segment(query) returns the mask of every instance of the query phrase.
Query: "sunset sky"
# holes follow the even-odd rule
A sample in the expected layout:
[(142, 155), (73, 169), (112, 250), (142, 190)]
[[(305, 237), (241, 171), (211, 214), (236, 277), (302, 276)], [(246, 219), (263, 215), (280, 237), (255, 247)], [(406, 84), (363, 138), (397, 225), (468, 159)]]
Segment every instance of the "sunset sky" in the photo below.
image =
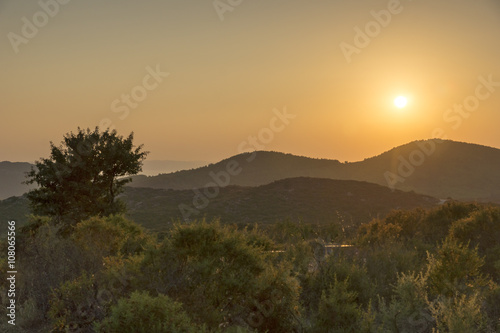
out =
[[(346, 161), (361, 160), (414, 140), (430, 138), (440, 133), (450, 139), (500, 147), (500, 0), (403, 0), (399, 1), (281, 0), (197, 0), (106, 0), (44, 0), (38, 1), (0, 0), (0, 111), (0, 160), (32, 162), (49, 154), (49, 141), (60, 142), (64, 134), (78, 128), (112, 125), (122, 136), (134, 132), (137, 143), (143, 143), (153, 159), (217, 161), (253, 147), (252, 136), (260, 149)], [(406, 107), (398, 109), (392, 101), (400, 95), (408, 99)]]

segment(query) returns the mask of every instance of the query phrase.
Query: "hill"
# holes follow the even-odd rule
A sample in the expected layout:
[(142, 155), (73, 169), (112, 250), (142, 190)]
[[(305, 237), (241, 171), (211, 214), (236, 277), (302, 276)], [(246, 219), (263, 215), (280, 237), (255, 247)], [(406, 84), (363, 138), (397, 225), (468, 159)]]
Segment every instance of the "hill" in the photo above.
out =
[[(5, 161), (0, 163), (0, 200), (8, 198), (12, 196), (20, 196), (36, 186), (34, 185), (27, 185), (22, 183), (26, 180), (25, 176), (26, 172), (30, 171), (33, 164), (25, 162), (13, 162)], [(193, 169), (209, 163), (202, 161), (186, 161), (164, 160), (145, 160), (143, 167), (143, 174), (148, 175), (158, 175), (158, 174), (174, 172), (180, 170)]]
[(5, 161), (0, 163), (0, 200), (13, 196), (19, 196), (23, 194), (34, 186), (22, 184), (25, 180), (25, 173), (31, 170), (32, 164), (23, 162), (11, 162)]
[[(281, 180), (257, 187), (228, 186), (219, 189), (219, 193), (211, 199), (207, 198), (204, 190), (172, 190), (128, 187), (120, 197), (127, 205), (130, 218), (152, 230), (164, 230), (170, 227), (174, 221), (190, 220), (205, 217), (209, 219), (219, 217), (223, 223), (235, 223), (241, 225), (252, 223), (268, 224), (287, 219), (306, 223), (323, 224), (333, 222), (339, 222), (346, 228), (360, 225), (376, 217), (383, 217), (393, 209), (410, 209), (418, 207), (432, 207), (438, 204), (438, 199), (409, 192), (394, 191), (382, 186), (365, 182), (301, 177)], [(16, 197), (0, 201), (0, 215), (10, 219), (16, 219), (21, 226), (25, 222), (28, 209), (26, 197)]]
[(386, 177), (400, 177), (394, 181), (395, 188), (405, 191), (414, 191), (440, 198), (446, 198), (450, 197), (457, 200), (491, 202), (500, 203), (500, 149), (474, 144), (444, 140), (428, 140), (413, 142), (393, 149), (380, 155), (350, 165), (349, 178), (369, 181), (387, 186), (389, 183)]
[(214, 164), (192, 170), (187, 170), (150, 177), (144, 176), (134, 176), (131, 186), (170, 189), (183, 189), (200, 188), (218, 183), (222, 185), (259, 186), (281, 179), (297, 177), (309, 177), (365, 181), (405, 191), (412, 191), (440, 198), (452, 198), (460, 200), (470, 200), (500, 202), (500, 149), (473, 144), (443, 140), (427, 140), (413, 142), (392, 149), (380, 155), (357, 162), (349, 163), (342, 163), (336, 160), (316, 159), (275, 152), (263, 151), (240, 154)]
[(324, 159), (316, 159), (277, 152), (261, 151), (253, 153), (246, 153), (237, 155), (221, 161), (217, 163), (212, 164), (192, 170), (184, 170), (168, 174), (164, 174), (156, 176), (147, 176), (141, 175), (132, 177), (134, 182), (129, 186), (171, 189), (181, 189), (202, 188), (210, 184), (216, 182), (213, 178), (222, 173), (228, 173), (228, 168), (235, 167), (227, 185), (256, 186), (267, 184), (276, 180), (297, 177), (322, 177), (326, 178), (334, 172), (340, 172), (343, 166), (339, 161)]
[[(500, 149), (473, 144), (443, 140), (426, 140), (412, 142), (392, 149), (379, 155), (358, 162), (342, 163), (336, 160), (317, 159), (276, 152), (262, 151), (240, 154), (216, 163), (194, 169), (153, 176), (138, 175), (133, 177), (132, 187), (146, 187), (164, 189), (186, 190), (214, 185), (260, 186), (277, 180), (298, 177), (307, 177), (365, 181), (406, 191), (411, 191), (443, 199), (450, 197), (458, 200), (490, 202), (500, 203)], [(22, 183), (25, 173), (32, 165), (28, 163), (0, 162), (0, 199), (23, 194), (30, 188)], [(156, 167), (164, 167), (163, 163), (149, 165)]]
[(209, 162), (203, 161), (188, 161), (166, 160), (145, 160), (143, 164), (142, 174), (152, 176), (164, 173), (170, 173), (175, 172), (181, 170), (185, 170), (197, 168), (209, 164)]

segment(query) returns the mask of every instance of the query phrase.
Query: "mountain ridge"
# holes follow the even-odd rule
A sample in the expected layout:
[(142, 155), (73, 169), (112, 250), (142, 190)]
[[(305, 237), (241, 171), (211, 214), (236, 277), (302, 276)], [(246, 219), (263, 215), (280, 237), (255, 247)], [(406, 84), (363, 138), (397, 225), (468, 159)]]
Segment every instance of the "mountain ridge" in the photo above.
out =
[[(462, 200), (500, 203), (500, 157), (500, 149), (483, 145), (447, 140), (432, 139), (430, 140), (417, 140), (388, 150), (378, 155), (366, 158), (361, 161), (343, 163), (337, 160), (293, 155), (288, 153), (266, 151), (246, 152), (197, 168), (150, 176), (140, 175), (132, 176), (133, 181), (129, 186), (182, 190), (217, 185), (259, 186), (281, 179), (300, 177), (307, 177), (365, 181), (404, 191), (413, 191), (442, 199), (447, 198)], [(24, 172), (29, 171), (31, 164), (23, 162), (0, 162), (0, 180), (3, 186), (0, 192), (0, 199), (22, 194), (28, 190), (27, 185), (20, 184), (24, 180)], [(2, 172), (12, 166), (18, 166), (18, 171)]]
[[(210, 165), (192, 170), (187, 170), (152, 177), (140, 176), (132, 177), (131, 187), (142, 187), (180, 189), (201, 188), (217, 182), (215, 175), (229, 174), (229, 182), (218, 182), (224, 185), (259, 186), (281, 179), (306, 176), (310, 177), (365, 181), (405, 191), (412, 191), (440, 198), (452, 198), (460, 200), (470, 200), (500, 202), (500, 175), (497, 171), (500, 167), (500, 149), (481, 145), (445, 140), (434, 139), (413, 141), (362, 161), (342, 163), (337, 160), (317, 159), (277, 152), (261, 151), (239, 154)], [(226, 169), (230, 163), (237, 172), (231, 174)]]

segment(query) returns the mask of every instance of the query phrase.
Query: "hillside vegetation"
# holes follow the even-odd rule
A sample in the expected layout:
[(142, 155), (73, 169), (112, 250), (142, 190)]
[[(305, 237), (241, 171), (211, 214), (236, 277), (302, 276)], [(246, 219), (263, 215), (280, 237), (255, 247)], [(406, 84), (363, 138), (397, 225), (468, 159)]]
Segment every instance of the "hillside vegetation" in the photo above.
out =
[[(202, 218), (220, 218), (221, 222), (245, 225), (256, 223), (263, 224), (271, 224), (283, 219), (310, 224), (323, 224), (337, 222), (346, 228), (356, 227), (376, 217), (383, 217), (393, 209), (409, 209), (417, 207), (431, 207), (437, 204), (438, 200), (432, 197), (399, 191), (393, 191), (379, 185), (362, 182), (299, 177), (281, 180), (265, 185), (254, 187), (228, 186), (219, 190), (219, 194), (212, 199), (207, 197), (204, 190), (155, 190), (143, 188), (128, 188), (122, 198), (127, 204), (131, 218), (155, 230), (159, 230), (177, 220), (186, 221)], [(192, 203), (203, 204), (199, 209)]]
[[(199, 190), (170, 190), (126, 187), (124, 192), (120, 197), (126, 204), (129, 217), (149, 230), (163, 231), (168, 229), (177, 221), (189, 221), (205, 217), (209, 219), (218, 218), (224, 223), (235, 223), (241, 226), (255, 223), (267, 225), (286, 219), (292, 222), (299, 222), (307, 224), (325, 225), (334, 222), (339, 223), (344, 229), (352, 229), (375, 218), (384, 216), (394, 209), (410, 209), (418, 207), (430, 208), (438, 204), (438, 199), (410, 192), (394, 191), (382, 186), (365, 182), (300, 177), (275, 181), (270, 184), (254, 187), (230, 186), (218, 189), (218, 195), (209, 199), (205, 193), (216, 193), (214, 188), (207, 192), (203, 189)], [(13, 219), (22, 224), (27, 221), (28, 207), (28, 200), (23, 197), (0, 200), (0, 215)]]

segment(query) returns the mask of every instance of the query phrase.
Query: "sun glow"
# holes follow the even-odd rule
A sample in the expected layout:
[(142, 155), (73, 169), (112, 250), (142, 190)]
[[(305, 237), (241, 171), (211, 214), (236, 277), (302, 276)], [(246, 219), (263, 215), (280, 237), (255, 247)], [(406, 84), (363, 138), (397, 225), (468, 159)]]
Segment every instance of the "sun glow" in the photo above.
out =
[(400, 109), (405, 107), (406, 106), (408, 101), (406, 97), (402, 96), (399, 96), (394, 99), (394, 105), (398, 108)]

